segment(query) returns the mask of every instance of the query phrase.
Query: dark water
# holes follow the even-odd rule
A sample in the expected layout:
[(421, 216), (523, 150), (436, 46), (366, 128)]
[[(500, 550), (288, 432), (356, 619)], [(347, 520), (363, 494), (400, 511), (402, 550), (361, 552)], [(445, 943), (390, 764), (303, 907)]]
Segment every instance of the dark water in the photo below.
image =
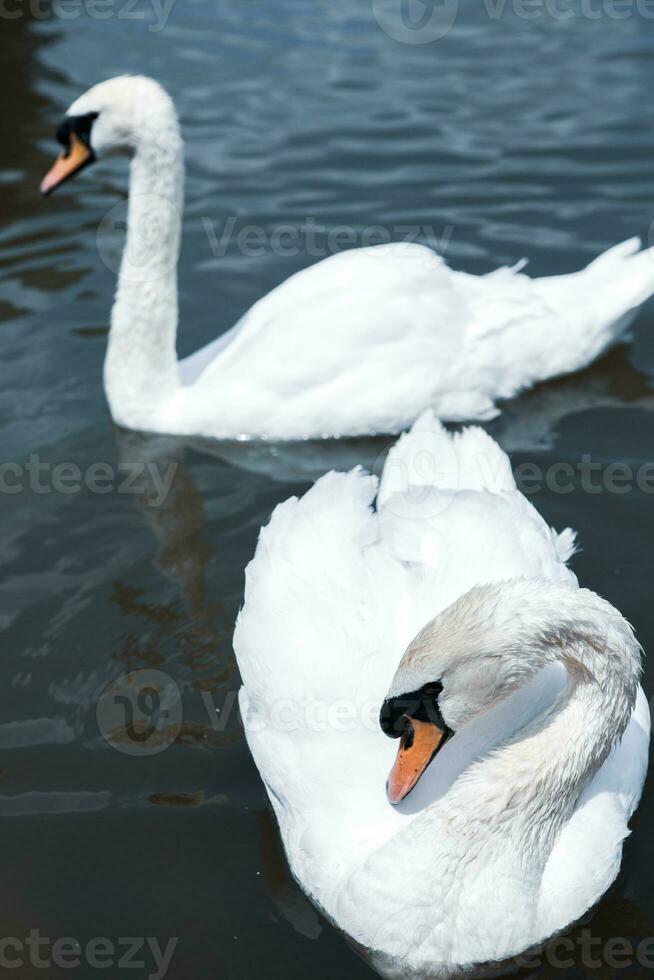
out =
[[(176, 0), (164, 29), (148, 1), (128, 8), (117, 2), (111, 17), (43, 15), (36, 3), (5, 7), (21, 15), (0, 18), (3, 104), (0, 338), (2, 462), (18, 463), (26, 489), (2, 495), (2, 666), (0, 670), (0, 937), (96, 938), (179, 937), (169, 978), (371, 976), (369, 968), (305, 902), (286, 872), (266, 798), (234, 715), (224, 708), (238, 685), (230, 639), (258, 529), (277, 502), (307, 487), (315, 468), (378, 460), (387, 442), (338, 445), (327, 459), (312, 451), (261, 458), (226, 447), (183, 447), (114, 431), (100, 385), (106, 328), (115, 280), (110, 267), (121, 240), (96, 246), (97, 225), (126, 191), (125, 161), (107, 161), (44, 203), (35, 190), (55, 148), (50, 134), (70, 101), (96, 80), (126, 71), (153, 74), (176, 98), (187, 146), (188, 182), (182, 260), (180, 353), (187, 353), (229, 327), (262, 293), (328, 248), (327, 229), (381, 226), (398, 238), (406, 225), (421, 227), (421, 239), (440, 242), (450, 263), (478, 273), (528, 254), (535, 275), (577, 268), (606, 246), (637, 233), (647, 238), (654, 213), (654, 21), (634, 12), (619, 20), (608, 6), (567, 3), (573, 17), (520, 18), (508, 2), (500, 18), (472, 2), (446, 36), (427, 45), (402, 43), (382, 30), (368, 1)], [(616, 350), (584, 374), (540, 388), (510, 405), (492, 430), (520, 462), (577, 464), (585, 453), (602, 469), (623, 460), (636, 472), (651, 460), (654, 395), (654, 305), (638, 318), (633, 346)], [(591, 492), (577, 471), (569, 493), (545, 487), (532, 497), (551, 524), (578, 528), (583, 548), (573, 564), (583, 583), (605, 595), (631, 619), (646, 650), (654, 647), (651, 583), (654, 495), (643, 481), (625, 492)], [(95, 708), (106, 685), (139, 668), (165, 671), (182, 690), (183, 723), (173, 746), (149, 756), (120, 752), (100, 735)], [(654, 937), (654, 809), (647, 789), (618, 884), (591, 919), (594, 936)], [(141, 479), (136, 493), (54, 492), (51, 477), (57, 464), (116, 466), (137, 460), (175, 465), (173, 487), (161, 506), (153, 487)], [(245, 256), (235, 237), (247, 224), (263, 228), (265, 247)], [(590, 976), (575, 946), (576, 967), (542, 969), (537, 976)], [(399, 3), (379, 1), (380, 20), (396, 26)], [(270, 236), (282, 224), (297, 230), (281, 251)], [(299, 228), (309, 220), (323, 227), (310, 249)], [(237, 220), (223, 255), (215, 246), (228, 218)], [(45, 465), (38, 485), (24, 474), (30, 458)], [(644, 966), (592, 974), (646, 976)], [(45, 975), (24, 957), (21, 978)], [(132, 977), (155, 972), (148, 955)], [(87, 964), (67, 975), (104, 975)]]

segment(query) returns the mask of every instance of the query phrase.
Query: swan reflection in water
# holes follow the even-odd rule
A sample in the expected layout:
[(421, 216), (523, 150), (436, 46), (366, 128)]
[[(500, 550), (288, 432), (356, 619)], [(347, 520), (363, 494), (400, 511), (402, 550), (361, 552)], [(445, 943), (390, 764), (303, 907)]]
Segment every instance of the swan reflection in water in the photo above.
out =
[[(214, 554), (215, 546), (206, 535), (204, 503), (193, 478), (184, 463), (185, 447), (183, 441), (162, 436), (155, 436), (114, 428), (114, 436), (120, 466), (130, 473), (131, 495), (155, 541), (154, 565), (176, 585), (184, 604), (184, 618), (189, 625), (181, 634), (183, 645), (183, 662), (194, 672), (203, 674), (196, 684), (200, 689), (212, 690), (225, 684), (232, 677), (235, 668), (229, 649), (232, 627), (223, 602), (208, 597), (205, 576), (207, 566)], [(179, 630), (179, 613), (171, 605), (141, 603), (138, 591), (123, 583), (116, 583), (114, 598), (127, 613), (139, 613), (168, 632), (174, 622)]]

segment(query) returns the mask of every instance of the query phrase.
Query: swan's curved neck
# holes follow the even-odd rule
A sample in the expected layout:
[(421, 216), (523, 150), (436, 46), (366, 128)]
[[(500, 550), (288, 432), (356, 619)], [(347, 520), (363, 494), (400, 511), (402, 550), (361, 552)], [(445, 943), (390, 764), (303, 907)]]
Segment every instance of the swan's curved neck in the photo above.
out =
[(573, 660), (567, 671), (567, 682), (554, 703), (519, 727), (487, 757), (475, 762), (460, 785), (452, 790), (445, 806), (456, 810), (460, 822), (468, 822), (471, 814), (482, 815), (475, 836), (483, 848), (491, 836), (510, 845), (513, 852), (530, 865), (533, 874), (539, 878), (562, 826), (566, 823), (577, 804), (581, 790), (598, 770), (624, 732), (633, 707), (633, 696), (612, 671), (600, 668), (595, 672), (580, 660)]
[(176, 351), (176, 335), (178, 315), (177, 276), (183, 193), (183, 168), (182, 145), (175, 116), (164, 105), (154, 139), (143, 140), (131, 160), (127, 220), (127, 232), (111, 319), (111, 325), (104, 371), (105, 388), (114, 420), (128, 427), (144, 429), (156, 428), (155, 420), (164, 399), (169, 397), (179, 385)]
[[(588, 637), (540, 666), (560, 669), (564, 684), (546, 706), (536, 701), (530, 715), (526, 698), (513, 729), (490, 724), (487, 730), (495, 733), (480, 748), (475, 760), (406, 825), (387, 844), (371, 855), (357, 872), (358, 884), (365, 887), (368, 918), (378, 899), (380, 921), (388, 916), (388, 881), (393, 881), (398, 897), (410, 893), (413, 918), (408, 944), (418, 935), (427, 961), (444, 957), (444, 962), (463, 963), (472, 948), (492, 961), (507, 958), (548, 937), (552, 913), (544, 909), (541, 889), (545, 869), (559, 834), (576, 807), (581, 792), (624, 733), (634, 705), (638, 681), (637, 644), (626, 630), (611, 649), (600, 639), (588, 647)], [(383, 949), (385, 937), (360, 934), (354, 937), (366, 945)], [(341, 908), (335, 919), (357, 918), (356, 908)], [(441, 754), (456, 752), (456, 737)]]

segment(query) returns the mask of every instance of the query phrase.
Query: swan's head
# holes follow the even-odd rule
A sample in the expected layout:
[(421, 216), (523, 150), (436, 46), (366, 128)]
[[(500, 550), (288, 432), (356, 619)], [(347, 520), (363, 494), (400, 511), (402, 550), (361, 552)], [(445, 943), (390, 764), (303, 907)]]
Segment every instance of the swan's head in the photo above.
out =
[(97, 84), (73, 102), (56, 132), (56, 138), (63, 149), (40, 185), (41, 194), (47, 195), (107, 153), (115, 150), (136, 151), (147, 146), (166, 145), (179, 141), (178, 127), (173, 103), (162, 87), (152, 79), (141, 76), (119, 76)]
[(576, 678), (604, 680), (608, 646), (621, 652), (615, 659), (623, 676), (618, 678), (634, 699), (640, 667), (640, 649), (628, 624), (612, 606), (593, 593), (575, 587), (530, 579), (475, 587), (431, 621), (417, 635), (404, 653), (383, 705), (380, 718), (381, 729), (391, 737), (400, 739), (397, 757), (386, 787), (390, 801), (397, 804), (408, 795), (439, 751), (455, 733), (531, 679), (545, 665), (559, 660)]

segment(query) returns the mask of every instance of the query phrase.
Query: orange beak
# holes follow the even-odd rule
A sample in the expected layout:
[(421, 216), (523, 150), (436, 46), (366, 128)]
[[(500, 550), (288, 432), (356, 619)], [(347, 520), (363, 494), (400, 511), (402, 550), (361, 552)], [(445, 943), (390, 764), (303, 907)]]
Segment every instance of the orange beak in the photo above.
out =
[(401, 802), (413, 789), (439, 749), (446, 740), (446, 732), (433, 723), (420, 721), (407, 716), (408, 727), (402, 734), (396, 759), (387, 783), (387, 793), (389, 801), (394, 804)]
[(73, 132), (70, 136), (70, 143), (68, 149), (60, 154), (52, 167), (43, 179), (40, 186), (40, 191), (45, 197), (57, 187), (69, 179), (92, 161), (94, 157), (92, 150)]

